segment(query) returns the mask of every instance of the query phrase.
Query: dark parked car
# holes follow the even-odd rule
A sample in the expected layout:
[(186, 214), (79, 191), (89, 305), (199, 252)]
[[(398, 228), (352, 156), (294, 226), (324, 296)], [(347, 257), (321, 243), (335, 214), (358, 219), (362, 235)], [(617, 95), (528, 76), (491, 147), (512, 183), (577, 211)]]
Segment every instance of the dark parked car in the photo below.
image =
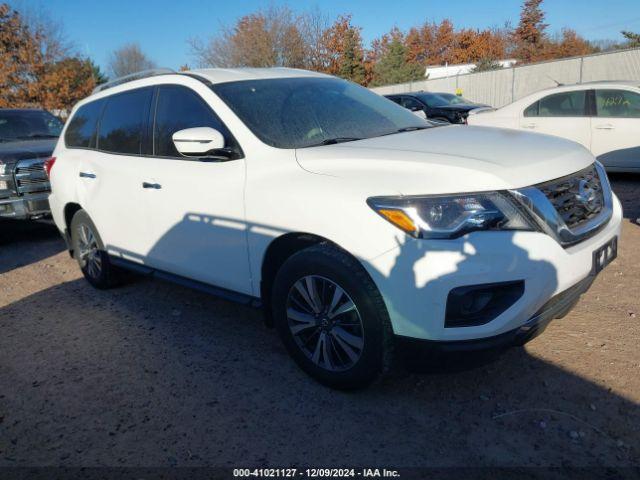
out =
[(448, 93), (424, 92), (386, 95), (386, 97), (404, 107), (414, 112), (423, 112), (429, 120), (432, 120), (457, 124), (465, 123), (470, 111), (478, 108), (489, 107), (487, 105), (474, 103), (460, 96)]
[(51, 155), (63, 126), (60, 120), (47, 111), (34, 109), (0, 109), (0, 217), (19, 219), (36, 219), (49, 214), (48, 196), (50, 191), (50, 185), (43, 164)]

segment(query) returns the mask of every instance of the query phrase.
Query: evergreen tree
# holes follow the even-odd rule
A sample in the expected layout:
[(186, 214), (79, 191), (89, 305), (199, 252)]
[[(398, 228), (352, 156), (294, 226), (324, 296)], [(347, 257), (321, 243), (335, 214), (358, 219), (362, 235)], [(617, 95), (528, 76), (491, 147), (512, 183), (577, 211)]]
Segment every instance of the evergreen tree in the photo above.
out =
[(627, 41), (627, 46), (630, 47), (640, 47), (640, 34), (629, 31), (621, 31), (622, 35), (624, 36)]
[(544, 23), (544, 19), (545, 15), (541, 7), (542, 0), (526, 0), (523, 5), (520, 17), (520, 22), (514, 33), (514, 39), (516, 46), (515, 56), (522, 62), (530, 62), (535, 61), (541, 57), (547, 40), (547, 36), (545, 31), (548, 25)]
[(380, 58), (374, 68), (374, 72), (373, 85), (381, 85), (403, 83), (423, 78), (424, 72), (424, 67), (419, 64), (407, 62), (407, 49), (398, 37), (390, 42), (387, 50)]
[(362, 50), (358, 36), (354, 29), (350, 29), (345, 32), (344, 49), (342, 53), (338, 73), (340, 77), (362, 84), (364, 81), (365, 73)]

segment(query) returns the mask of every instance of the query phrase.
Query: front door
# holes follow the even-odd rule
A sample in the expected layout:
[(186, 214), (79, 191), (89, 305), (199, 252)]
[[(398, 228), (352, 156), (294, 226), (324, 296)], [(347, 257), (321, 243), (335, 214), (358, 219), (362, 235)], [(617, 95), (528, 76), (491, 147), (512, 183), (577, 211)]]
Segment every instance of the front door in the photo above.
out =
[(591, 139), (591, 123), (588, 114), (586, 89), (552, 94), (544, 97), (527, 108), (520, 119), (520, 129), (557, 136), (571, 140), (581, 144), (590, 149)]
[[(149, 236), (153, 237), (153, 244), (149, 251), (147, 263), (155, 268), (217, 286), (249, 294), (251, 289), (244, 211), (245, 160), (239, 147), (226, 127), (199, 94), (190, 88), (180, 85), (162, 85), (157, 87), (153, 128), (153, 166), (147, 170), (145, 180), (145, 202), (148, 206), (150, 226)], [(237, 152), (229, 159), (187, 158), (180, 155), (173, 144), (172, 135), (177, 131), (194, 127), (213, 127), (225, 136), (225, 145)]]

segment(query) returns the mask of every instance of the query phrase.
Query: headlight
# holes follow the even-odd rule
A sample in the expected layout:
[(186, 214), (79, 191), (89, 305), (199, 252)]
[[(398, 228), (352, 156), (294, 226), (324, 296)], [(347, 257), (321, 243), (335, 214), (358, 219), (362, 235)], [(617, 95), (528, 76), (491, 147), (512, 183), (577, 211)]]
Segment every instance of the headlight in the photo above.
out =
[(8, 182), (6, 181), (0, 180), (0, 190), (7, 190), (8, 188)]
[(4, 175), (6, 172), (6, 165), (0, 161), (0, 175)]
[(372, 197), (366, 200), (370, 207), (384, 218), (397, 227), (416, 238), (439, 239), (449, 239), (458, 237), (473, 231), (484, 230), (535, 230), (533, 223), (508, 194), (500, 192), (488, 192), (475, 194), (422, 196)]

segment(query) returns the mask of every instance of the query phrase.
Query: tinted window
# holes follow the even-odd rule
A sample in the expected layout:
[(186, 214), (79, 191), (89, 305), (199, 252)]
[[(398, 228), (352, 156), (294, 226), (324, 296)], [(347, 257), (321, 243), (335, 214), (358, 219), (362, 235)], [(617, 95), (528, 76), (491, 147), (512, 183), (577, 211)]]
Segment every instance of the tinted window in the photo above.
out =
[(99, 100), (84, 105), (78, 109), (76, 113), (70, 121), (69, 125), (65, 133), (65, 142), (68, 147), (73, 147), (90, 148), (95, 146), (95, 137), (97, 121), (104, 104), (104, 100)]
[(117, 153), (136, 154), (142, 153), (142, 144), (145, 121), (148, 117), (150, 102), (152, 94), (152, 88), (144, 88), (120, 94), (109, 97), (99, 125), (98, 148), (105, 151)]
[(524, 117), (536, 117), (538, 116), (538, 112), (539, 102), (535, 102), (535, 103), (528, 107), (524, 112)]
[(596, 96), (597, 114), (601, 117), (634, 118), (640, 118), (640, 94), (634, 92), (623, 90), (596, 90)]
[(405, 109), (364, 88), (347, 81), (331, 78), (283, 78), (275, 79), (250, 80), (217, 84), (212, 87), (249, 128), (266, 144), (279, 148), (299, 148), (331, 142), (368, 138), (394, 133), (404, 128), (428, 128), (432, 125)]
[(586, 91), (574, 91), (555, 94), (545, 97), (539, 101), (539, 105), (538, 116), (543, 117), (576, 117), (585, 116)]
[(182, 157), (175, 148), (171, 136), (177, 131), (188, 128), (199, 127), (211, 127), (221, 132), (225, 137), (225, 145), (233, 148), (235, 143), (222, 123), (203, 100), (194, 92), (185, 87), (175, 86), (162, 86), (159, 90), (156, 111), (154, 134), (154, 155), (163, 156)]
[(62, 128), (62, 123), (58, 119), (48, 112), (40, 110), (0, 110), (0, 141), (13, 140), (25, 140), (33, 138), (53, 138), (58, 137)]
[(410, 97), (402, 97), (401, 104), (404, 107), (411, 110), (422, 110), (422, 105), (416, 100)]

